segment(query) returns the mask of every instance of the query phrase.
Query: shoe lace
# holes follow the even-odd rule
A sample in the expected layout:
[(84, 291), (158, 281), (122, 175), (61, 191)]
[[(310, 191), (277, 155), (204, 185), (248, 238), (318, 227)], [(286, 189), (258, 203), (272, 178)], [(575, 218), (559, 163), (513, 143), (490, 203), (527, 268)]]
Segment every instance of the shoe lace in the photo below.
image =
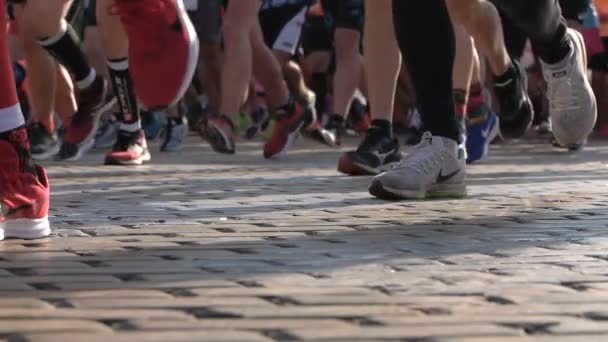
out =
[(430, 132), (425, 132), (420, 143), (412, 148), (408, 154), (398, 163), (391, 168), (392, 170), (407, 169), (411, 169), (418, 173), (423, 173), (428, 174), (439, 167), (443, 159), (443, 154), (432, 146), (432, 140), (433, 138)]

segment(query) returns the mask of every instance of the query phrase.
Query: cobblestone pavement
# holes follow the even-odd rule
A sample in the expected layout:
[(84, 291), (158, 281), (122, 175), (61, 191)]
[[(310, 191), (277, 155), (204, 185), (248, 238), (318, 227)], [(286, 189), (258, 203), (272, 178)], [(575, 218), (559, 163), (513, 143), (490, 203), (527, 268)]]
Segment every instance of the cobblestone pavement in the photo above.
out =
[(139, 168), (99, 167), (104, 155), (97, 151), (75, 165), (48, 164), (53, 186), (52, 221), (56, 236), (40, 241), (7, 240), (0, 245), (0, 339), (11, 341), (334, 341), (405, 341), (432, 342), (491, 341), (608, 341), (608, 145), (597, 143), (578, 154), (558, 152), (546, 144), (515, 144), (496, 147), (488, 163), (470, 168), (470, 194), (467, 199), (411, 202), (381, 202), (367, 194), (368, 178), (347, 178), (334, 171), (338, 153), (307, 142), (281, 162), (262, 160), (259, 143), (243, 145), (237, 157), (215, 155), (194, 137), (182, 154), (153, 154), (154, 164)]

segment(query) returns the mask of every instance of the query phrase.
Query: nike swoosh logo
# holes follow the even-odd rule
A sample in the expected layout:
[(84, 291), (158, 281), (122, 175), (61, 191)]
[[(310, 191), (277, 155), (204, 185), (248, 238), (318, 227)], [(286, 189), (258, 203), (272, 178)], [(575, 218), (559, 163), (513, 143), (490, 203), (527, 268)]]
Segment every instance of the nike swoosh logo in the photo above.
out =
[(453, 172), (446, 175), (444, 175), (442, 174), (443, 170), (441, 170), (437, 177), (436, 182), (438, 183), (442, 183), (449, 180), (459, 173), (461, 169), (457, 169), (457, 170)]
[(504, 87), (512, 83), (513, 81), (513, 79), (510, 79), (506, 81), (501, 83), (495, 83), (495, 87)]
[(490, 127), (488, 127), (486, 128), (481, 131), (481, 135), (486, 139), (488, 138), (490, 131), (491, 130)]

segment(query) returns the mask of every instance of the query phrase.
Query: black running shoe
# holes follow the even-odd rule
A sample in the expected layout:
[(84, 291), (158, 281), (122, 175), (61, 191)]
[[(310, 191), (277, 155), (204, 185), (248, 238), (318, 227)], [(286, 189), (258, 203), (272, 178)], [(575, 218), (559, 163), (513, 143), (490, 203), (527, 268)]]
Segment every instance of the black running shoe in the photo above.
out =
[(338, 165), (338, 171), (348, 175), (376, 175), (388, 169), (393, 164), (400, 161), (402, 157), (399, 146), (398, 139), (388, 137), (382, 130), (377, 127), (372, 126), (368, 131), (366, 136), (356, 151), (347, 152), (341, 156)]
[(33, 123), (28, 129), (28, 134), (30, 138), (31, 146), (31, 152), (33, 160), (47, 160), (59, 152), (61, 145), (57, 135), (55, 132), (52, 133), (48, 131), (44, 125), (40, 123)]
[(499, 115), (501, 132), (504, 137), (509, 138), (518, 138), (524, 135), (530, 128), (534, 119), (534, 113), (533, 106), (528, 94), (528, 85), (526, 72), (522, 66), (516, 59), (512, 61), (515, 73), (513, 78), (505, 80), (501, 80), (495, 79), (494, 90), (499, 103), (500, 109)]

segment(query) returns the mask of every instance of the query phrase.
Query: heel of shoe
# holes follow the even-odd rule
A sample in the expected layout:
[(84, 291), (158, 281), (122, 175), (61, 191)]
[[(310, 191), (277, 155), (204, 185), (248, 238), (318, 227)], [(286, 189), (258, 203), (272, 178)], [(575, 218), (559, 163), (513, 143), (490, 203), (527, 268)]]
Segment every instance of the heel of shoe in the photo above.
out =
[(23, 219), (7, 220), (4, 224), (3, 234), (5, 238), (12, 238), (25, 239), (27, 240), (43, 238), (49, 236), (51, 232), (50, 225), (48, 217), (38, 219)]

